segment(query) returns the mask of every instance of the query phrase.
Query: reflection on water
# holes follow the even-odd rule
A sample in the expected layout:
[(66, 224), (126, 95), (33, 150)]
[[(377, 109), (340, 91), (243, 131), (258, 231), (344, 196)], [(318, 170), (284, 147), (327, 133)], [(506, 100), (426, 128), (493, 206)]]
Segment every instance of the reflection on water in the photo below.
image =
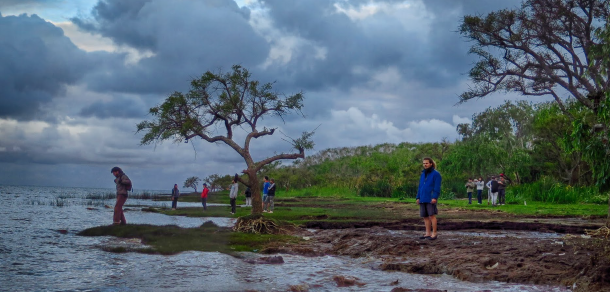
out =
[[(238, 258), (215, 252), (187, 252), (171, 256), (130, 253), (117, 254), (102, 251), (99, 246), (118, 242), (128, 245), (139, 245), (138, 241), (103, 237), (81, 237), (74, 234), (86, 228), (112, 223), (112, 210), (102, 206), (114, 204), (113, 200), (102, 201), (103, 205), (87, 208), (85, 195), (98, 192), (102, 194), (113, 190), (103, 189), (25, 187), (0, 186), (1, 215), (0, 226), (0, 282), (2, 291), (215, 291), (243, 291), (249, 289), (264, 291), (286, 291), (293, 285), (308, 287), (310, 291), (389, 291), (396, 287), (439, 289), (451, 291), (568, 291), (559, 287), (508, 284), (495, 282), (487, 283), (471, 283), (457, 280), (449, 276), (415, 275), (397, 272), (386, 272), (377, 270), (379, 262), (372, 259), (355, 259), (327, 256), (314, 258), (290, 255), (283, 255), (285, 263), (280, 265), (258, 265), (247, 263), (244, 259), (257, 258), (258, 254), (244, 253)], [(139, 207), (128, 207), (126, 214), (128, 222), (134, 224), (177, 225), (183, 227), (197, 227), (206, 221), (212, 221), (221, 226), (231, 226), (235, 219), (227, 218), (195, 218), (179, 217), (139, 211)], [(354, 277), (366, 285), (338, 288), (333, 280), (334, 276)], [(131, 206), (159, 206), (160, 202), (141, 200), (127, 200)], [(66, 200), (63, 205), (51, 204), (32, 204), (33, 201), (50, 202), (61, 196)]]

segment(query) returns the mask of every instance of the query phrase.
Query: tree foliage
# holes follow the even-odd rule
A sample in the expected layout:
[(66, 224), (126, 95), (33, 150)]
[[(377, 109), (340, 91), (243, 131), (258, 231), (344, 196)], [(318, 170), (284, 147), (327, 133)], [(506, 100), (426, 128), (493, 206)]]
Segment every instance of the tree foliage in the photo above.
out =
[(198, 184), (201, 180), (199, 177), (193, 176), (194, 177), (190, 177), (185, 180), (183, 187), (188, 188), (193, 188), (197, 193), (197, 188)]
[(610, 14), (609, 0), (525, 0), (519, 9), (507, 9), (489, 13), (485, 17), (468, 15), (463, 18), (459, 30), (462, 35), (474, 42), (469, 52), (478, 56), (479, 60), (470, 71), (469, 75), (474, 84), (473, 88), (463, 93), (460, 97), (462, 102), (475, 98), (480, 98), (497, 91), (516, 92), (526, 96), (552, 95), (564, 112), (562, 93), (567, 92), (587, 108), (594, 109), (600, 93), (607, 92), (609, 86), (608, 69), (602, 66), (602, 57), (598, 55), (592, 56), (591, 52), (602, 41), (594, 32), (605, 24)]
[(446, 170), (453, 173), (467, 172), (468, 176), (472, 177), (503, 173), (510, 174), (518, 182), (531, 178), (531, 170), (532, 162), (530, 156), (534, 139), (532, 132), (532, 124), (535, 114), (535, 109), (533, 105), (524, 101), (520, 101), (516, 103), (508, 102), (496, 108), (489, 108), (483, 112), (474, 115), (472, 124), (461, 124), (457, 126), (457, 131), (462, 137), (462, 141), (457, 143), (447, 157), (448, 161), (444, 165)]
[[(251, 79), (251, 75), (248, 70), (238, 65), (234, 65), (229, 73), (207, 71), (199, 78), (191, 80), (191, 88), (188, 93), (173, 92), (161, 105), (151, 108), (149, 112), (154, 118), (150, 121), (143, 121), (137, 125), (138, 132), (145, 132), (140, 144), (156, 143), (171, 139), (177, 142), (198, 137), (205, 141), (212, 143), (220, 142), (229, 146), (243, 158), (247, 167), (244, 171), (249, 180), (238, 179), (253, 190), (253, 215), (262, 213), (260, 190), (254, 186), (258, 184), (256, 173), (265, 165), (279, 160), (305, 158), (305, 150), (313, 148), (312, 132), (304, 132), (301, 138), (289, 140), (296, 152), (276, 154), (256, 162), (250, 152), (251, 140), (273, 135), (277, 128), (258, 127), (260, 121), (267, 117), (276, 116), (282, 118), (291, 113), (299, 113), (303, 105), (303, 94), (299, 92), (293, 95), (285, 96), (274, 91), (272, 82), (263, 84)], [(235, 133), (242, 129), (246, 132), (243, 142), (237, 143)]]

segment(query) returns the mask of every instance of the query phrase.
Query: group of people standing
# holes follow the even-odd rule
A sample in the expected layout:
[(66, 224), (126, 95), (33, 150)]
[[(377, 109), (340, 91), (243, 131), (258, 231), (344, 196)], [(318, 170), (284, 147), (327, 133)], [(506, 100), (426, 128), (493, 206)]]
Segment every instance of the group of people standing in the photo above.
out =
[[(269, 176), (264, 176), (263, 185), (262, 192), (263, 190), (263, 195), (262, 202), (263, 212), (268, 213), (273, 213), (274, 207), (274, 200), (276, 188), (275, 182), (273, 178), (269, 179)], [(251, 190), (248, 186), (245, 191), (246, 202), (245, 206), (252, 206), (252, 194)]]
[(503, 173), (498, 176), (492, 176), (490, 180), (486, 184), (482, 177), (475, 179), (469, 178), (465, 186), (467, 190), (468, 198), (469, 201), (468, 204), (472, 204), (472, 193), (476, 188), (477, 194), (477, 198), (478, 204), (482, 204), (482, 192), (486, 186), (488, 190), (488, 204), (492, 204), (494, 206), (501, 205), (505, 205), (505, 190), (509, 182), (504, 175)]
[[(274, 207), (274, 200), (276, 187), (274, 179), (269, 179), (269, 177), (265, 175), (263, 185), (263, 201), (262, 205), (264, 213), (273, 213)], [(236, 214), (236, 201), (239, 188), (237, 174), (233, 179), (229, 188), (229, 194), (231, 209), (231, 214)], [(244, 193), (246, 197), (246, 202), (245, 206), (252, 206), (252, 193), (251, 188), (247, 187)], [(205, 202), (204, 204), (204, 210), (205, 208)], [(206, 196), (207, 198), (207, 191)], [(203, 193), (202, 196), (203, 199)]]

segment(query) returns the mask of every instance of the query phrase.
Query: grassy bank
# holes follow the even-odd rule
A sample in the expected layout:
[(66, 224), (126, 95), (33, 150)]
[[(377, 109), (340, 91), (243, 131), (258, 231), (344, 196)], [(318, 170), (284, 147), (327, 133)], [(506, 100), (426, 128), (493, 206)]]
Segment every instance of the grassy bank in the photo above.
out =
[(296, 237), (285, 235), (258, 235), (246, 233), (232, 232), (230, 228), (221, 228), (208, 222), (197, 228), (183, 228), (171, 225), (164, 226), (144, 225), (106, 226), (101, 226), (87, 229), (77, 234), (83, 236), (113, 236), (121, 238), (137, 238), (141, 239), (143, 244), (149, 245), (151, 248), (131, 249), (109, 247), (104, 249), (113, 252), (128, 252), (132, 251), (145, 253), (174, 254), (185, 251), (195, 251), (218, 252), (230, 254), (241, 251), (257, 251), (270, 242), (288, 244), (297, 242), (301, 240)]
[[(275, 204), (276, 210), (273, 214), (265, 214), (265, 216), (298, 224), (313, 220), (336, 221), (391, 221), (409, 218), (419, 218), (419, 208), (414, 199), (407, 199), (368, 197), (361, 197), (350, 191), (344, 193), (339, 189), (323, 189), (319, 192), (314, 189), (305, 189), (276, 194)], [(470, 206), (467, 199), (439, 200), (439, 218), (446, 218), (448, 209), (478, 210), (486, 210), (511, 214), (518, 216), (543, 217), (574, 217), (607, 216), (607, 204), (576, 203), (572, 204), (563, 204), (533, 201), (525, 201), (507, 194), (507, 204), (502, 206), (488, 206), (485, 194), (483, 204), (478, 205), (475, 198)], [(197, 217), (238, 217), (249, 215), (252, 210), (248, 207), (238, 207), (235, 215), (230, 215), (230, 207), (225, 206), (208, 207), (207, 212), (200, 208), (180, 208), (176, 210), (157, 210), (167, 215)], [(237, 204), (244, 204), (246, 198), (238, 199)]]

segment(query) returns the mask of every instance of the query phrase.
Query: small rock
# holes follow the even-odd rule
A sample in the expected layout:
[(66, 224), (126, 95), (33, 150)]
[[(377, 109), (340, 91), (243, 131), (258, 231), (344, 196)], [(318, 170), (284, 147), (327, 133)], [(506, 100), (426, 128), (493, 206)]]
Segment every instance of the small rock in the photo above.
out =
[(304, 238), (302, 239), (307, 241), (311, 239), (310, 237), (302, 237)]
[(499, 265), (498, 261), (497, 263), (491, 266), (487, 266), (486, 268), (492, 270), (490, 269), (494, 269), (498, 267)]

